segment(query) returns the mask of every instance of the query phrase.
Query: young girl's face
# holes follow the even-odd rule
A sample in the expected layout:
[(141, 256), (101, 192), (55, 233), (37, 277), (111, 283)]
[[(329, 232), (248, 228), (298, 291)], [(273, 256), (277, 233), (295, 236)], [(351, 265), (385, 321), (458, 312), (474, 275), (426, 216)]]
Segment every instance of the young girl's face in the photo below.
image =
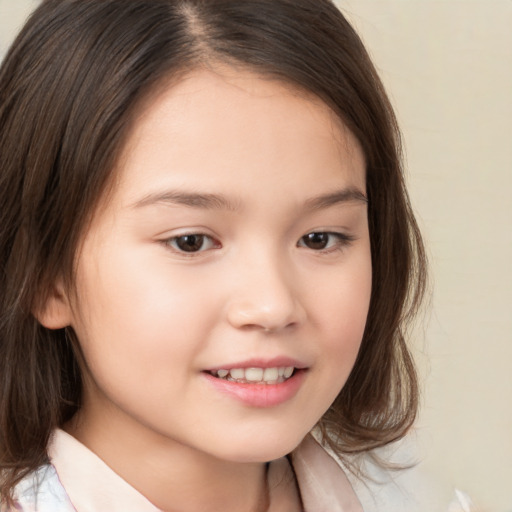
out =
[(268, 461), (291, 451), (323, 415), (343, 386), (355, 362), (366, 321), (371, 289), (371, 260), (365, 196), (365, 162), (360, 148), (354, 137), (322, 102), (275, 81), (265, 80), (253, 74), (225, 68), (216, 72), (199, 70), (152, 98), (138, 119), (120, 161), (114, 192), (97, 212), (83, 242), (77, 263), (77, 298), (66, 314), (78, 337), (86, 363), (84, 401), (77, 419), (90, 443), (107, 431), (114, 433), (113, 442), (130, 450), (128, 439), (182, 447), (230, 461)]

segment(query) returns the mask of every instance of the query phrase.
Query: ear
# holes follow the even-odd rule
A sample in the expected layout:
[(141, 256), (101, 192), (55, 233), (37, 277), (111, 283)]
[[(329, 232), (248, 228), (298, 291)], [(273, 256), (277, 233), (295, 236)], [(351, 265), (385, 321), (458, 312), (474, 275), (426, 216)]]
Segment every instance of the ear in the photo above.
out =
[(33, 313), (37, 320), (45, 327), (52, 330), (60, 329), (70, 325), (72, 321), (72, 313), (68, 298), (63, 285), (60, 281), (54, 285), (50, 291), (45, 302), (38, 307)]

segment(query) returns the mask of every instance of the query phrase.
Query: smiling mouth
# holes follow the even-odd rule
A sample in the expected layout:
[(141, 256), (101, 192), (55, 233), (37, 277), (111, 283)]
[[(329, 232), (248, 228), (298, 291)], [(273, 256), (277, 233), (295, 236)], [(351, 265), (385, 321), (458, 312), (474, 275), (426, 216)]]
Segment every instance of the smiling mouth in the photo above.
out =
[(289, 379), (296, 373), (297, 369), (292, 366), (287, 367), (259, 368), (258, 367), (225, 369), (209, 371), (207, 373), (219, 379), (242, 384), (265, 384), (269, 385), (278, 384), (285, 382)]

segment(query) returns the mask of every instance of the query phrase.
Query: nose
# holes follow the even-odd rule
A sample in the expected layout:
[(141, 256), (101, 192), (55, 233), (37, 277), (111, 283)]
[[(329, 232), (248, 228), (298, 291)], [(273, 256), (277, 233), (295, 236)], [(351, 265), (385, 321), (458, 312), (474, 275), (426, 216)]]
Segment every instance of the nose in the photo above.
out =
[(232, 278), (234, 283), (231, 300), (228, 305), (227, 317), (230, 324), (237, 329), (247, 329), (260, 330), (266, 333), (279, 331), (298, 326), (304, 321), (306, 314), (297, 285), (297, 281), (291, 269), (282, 258), (253, 257), (248, 260), (242, 261)]

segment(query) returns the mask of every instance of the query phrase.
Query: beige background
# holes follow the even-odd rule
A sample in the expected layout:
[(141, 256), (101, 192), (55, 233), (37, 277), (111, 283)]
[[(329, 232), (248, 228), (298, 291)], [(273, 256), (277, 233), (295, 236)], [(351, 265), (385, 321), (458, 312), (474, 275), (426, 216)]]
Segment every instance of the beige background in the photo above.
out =
[(469, 492), (484, 510), (500, 512), (512, 510), (512, 173), (512, 2), (495, 0), (474, 1), (340, 0), (341, 5), (359, 29), (371, 52), (392, 97), (405, 137), (411, 195), (428, 243), (434, 282), (432, 307), (424, 338), (418, 342), (419, 357), (426, 377), (424, 404), (419, 433), (428, 466), (438, 477)]
[[(425, 383), (424, 405), (418, 428), (420, 445), (427, 469), (441, 481), (468, 491), (484, 510), (491, 512), (512, 512), (512, 249), (512, 0), (337, 0), (363, 37), (389, 90), (404, 132), (411, 195), (428, 243), (434, 284), (431, 309), (423, 327), (418, 330), (416, 348)], [(4, 52), (20, 25), (37, 0), (0, 0), (0, 57)]]

